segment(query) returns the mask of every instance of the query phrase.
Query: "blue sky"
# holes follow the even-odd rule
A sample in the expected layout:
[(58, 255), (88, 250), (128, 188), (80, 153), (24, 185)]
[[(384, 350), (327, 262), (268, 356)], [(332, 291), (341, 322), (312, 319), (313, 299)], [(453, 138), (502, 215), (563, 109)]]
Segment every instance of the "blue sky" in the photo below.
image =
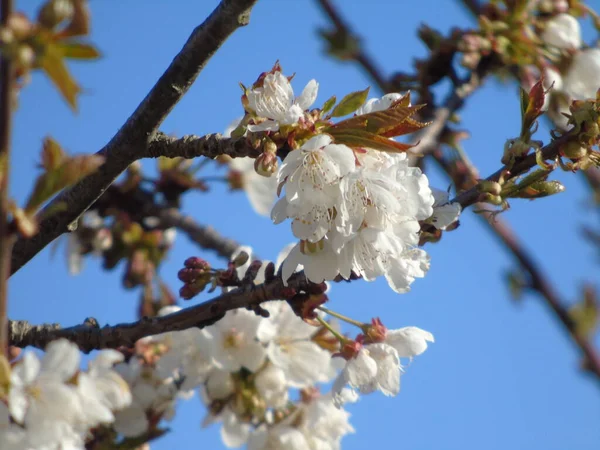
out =
[[(408, 368), (399, 397), (392, 399), (377, 395), (365, 397), (350, 409), (357, 433), (344, 439), (343, 449), (355, 450), (378, 446), (411, 449), (499, 449), (597, 449), (600, 441), (600, 395), (597, 382), (578, 371), (579, 353), (541, 300), (529, 295), (519, 304), (511, 300), (501, 275), (515, 264), (470, 212), (463, 215), (459, 230), (446, 234), (441, 243), (425, 247), (433, 259), (428, 277), (415, 282), (411, 294), (395, 295), (384, 282), (358, 282), (333, 288), (330, 307), (362, 320), (379, 315), (390, 328), (415, 325), (433, 332), (437, 342)], [(37, 74), (22, 94), (14, 128), (11, 194), (22, 202), (29, 190), (42, 138), (50, 134), (72, 153), (95, 152), (110, 139), (166, 68), (193, 28), (219, 3), (215, 0), (167, 2), (149, 0), (121, 2), (92, 1), (93, 39), (105, 56), (96, 63), (71, 65), (74, 74), (85, 89), (77, 116), (72, 114), (47, 81)], [(220, 132), (241, 112), (238, 82), (250, 83), (278, 59), (287, 73), (297, 72), (294, 85), (298, 91), (313, 77), (320, 83), (319, 105), (331, 96), (362, 89), (370, 84), (354, 66), (333, 61), (325, 56), (315, 30), (327, 23), (312, 0), (260, 0), (253, 12), (250, 26), (238, 31), (221, 49), (162, 126), (163, 131), (180, 135)], [(71, 325), (93, 315), (102, 324), (134, 319), (138, 293), (120, 288), (120, 271), (102, 272), (97, 261), (89, 260), (81, 276), (68, 277), (62, 247), (52, 258), (49, 247), (10, 280), (9, 318)], [(597, 280), (597, 254), (578, 234), (580, 225), (598, 223), (583, 182), (578, 176), (559, 174), (567, 189), (565, 194), (533, 202), (515, 200), (504, 215), (552, 279), (563, 298), (573, 302), (585, 279)], [(345, 13), (350, 23), (360, 28), (366, 46), (386, 73), (410, 70), (412, 58), (425, 55), (425, 49), (413, 35), (420, 22), (447, 31), (452, 25), (467, 26), (470, 17), (454, 1), (424, 0), (416, 2), (344, 0)], [(216, 186), (212, 193), (187, 195), (183, 209), (203, 224), (212, 224), (224, 234), (255, 247), (260, 255), (274, 259), (281, 248), (293, 239), (289, 228), (254, 215), (243, 193), (230, 194), (224, 186)], [(483, 175), (497, 170), (504, 140), (519, 133), (518, 101), (514, 85), (488, 82), (461, 114), (463, 125), (473, 135), (464, 145)], [(181, 403), (170, 434), (153, 444), (153, 449), (221, 448), (218, 428), (200, 429), (203, 410), (197, 398)], [(187, 255), (206, 255), (181, 235), (161, 273), (174, 289), (178, 286), (176, 272)], [(432, 172), (431, 183), (445, 190), (449, 181)], [(40, 2), (20, 1), (17, 6), (33, 9)], [(544, 126), (537, 138), (548, 139)]]

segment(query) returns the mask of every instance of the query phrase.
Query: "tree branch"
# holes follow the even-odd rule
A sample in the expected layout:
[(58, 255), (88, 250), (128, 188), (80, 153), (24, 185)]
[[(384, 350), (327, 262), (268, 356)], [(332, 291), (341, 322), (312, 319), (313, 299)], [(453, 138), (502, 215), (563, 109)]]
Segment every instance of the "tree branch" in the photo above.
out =
[(133, 346), (137, 340), (149, 336), (171, 331), (179, 331), (195, 327), (202, 328), (213, 324), (222, 318), (227, 311), (239, 308), (254, 309), (263, 302), (290, 297), (290, 294), (310, 291), (312, 284), (306, 278), (303, 272), (299, 272), (289, 279), (287, 288), (279, 277), (259, 285), (239, 288), (197, 305), (186, 308), (170, 315), (159, 317), (147, 317), (135, 322), (100, 327), (95, 319), (91, 318), (86, 319), (83, 324), (63, 329), (57, 324), (32, 325), (25, 321), (9, 321), (9, 339), (10, 345), (22, 348), (28, 346), (32, 346), (42, 349), (50, 342), (57, 339), (65, 338), (74, 343), (84, 352), (106, 348), (117, 348), (121, 346)]
[(577, 332), (576, 324), (571, 318), (565, 304), (556, 292), (550, 280), (545, 276), (543, 271), (532, 257), (524, 248), (510, 228), (505, 222), (496, 217), (492, 217), (490, 213), (482, 213), (482, 221), (486, 223), (496, 236), (515, 257), (523, 270), (529, 274), (530, 282), (529, 287), (540, 295), (547, 305), (569, 333), (585, 357), (585, 368), (600, 381), (600, 356), (590, 341), (584, 336)]
[[(522, 247), (508, 226), (496, 218), (490, 217), (490, 213), (483, 213), (480, 217), (490, 228), (517, 260), (521, 266), (531, 277), (532, 287), (560, 320), (585, 356), (588, 368), (600, 380), (600, 357), (591, 343), (575, 332), (574, 324), (570, 318), (564, 305), (554, 290), (549, 280)], [(475, 73), (477, 77), (470, 80), (471, 86), (456, 85), (441, 107), (426, 110), (425, 113), (432, 114), (433, 122), (430, 126), (424, 129), (420, 137), (420, 144), (415, 149), (421, 154), (429, 153), (439, 147), (440, 139), (447, 123), (453, 113), (462, 107), (467, 96), (478, 88), (481, 82), (490, 71), (492, 60), (480, 66)], [(336, 27), (351, 36), (355, 36), (328, 0), (316, 0), (321, 5), (327, 4), (326, 13)], [(458, 202), (464, 207), (476, 204), (483, 208), (487, 205), (476, 203), (480, 194), (475, 186), (459, 194), (453, 201)], [(536, 165), (535, 154), (531, 154), (511, 168), (511, 178), (523, 173)], [(565, 135), (541, 149), (545, 160), (549, 160), (555, 157), (561, 144), (569, 137)], [(381, 75), (373, 76), (360, 60), (356, 58), (354, 60), (369, 74), (383, 92), (387, 92), (391, 84)], [(461, 2), (473, 15), (478, 16), (481, 10), (481, 3), (476, 0), (461, 0)], [(476, 182), (478, 177), (473, 168), (467, 161), (462, 161), (472, 181)], [(439, 155), (432, 155), (450, 177), (451, 169)], [(487, 179), (497, 181), (505, 166)], [(452, 66), (448, 75), (452, 78)], [(462, 92), (462, 87), (470, 87)], [(366, 61), (371, 59), (365, 55)], [(454, 180), (459, 189), (459, 183)], [(591, 175), (587, 173), (589, 181)]]
[(156, 138), (160, 139), (160, 135), (156, 136), (157, 129), (168, 114), (188, 90), (208, 61), (230, 35), (237, 29), (248, 24), (250, 11), (257, 0), (223, 0), (204, 22), (194, 30), (188, 40), (149, 93), (109, 143), (97, 153), (105, 157), (105, 162), (98, 171), (82, 180), (69, 189), (62, 192), (40, 213), (39, 217), (43, 217), (49, 212), (62, 205), (64, 209), (41, 220), (39, 233), (30, 239), (19, 239), (13, 252), (12, 265), (13, 273), (18, 270), (48, 244), (68, 230), (69, 225), (78, 219), (122, 172), (134, 161), (144, 156), (153, 156), (148, 146)]
[[(3, 355), (7, 348), (7, 286), (10, 275), (11, 255), (12, 248), (16, 237), (9, 227), (9, 197), (8, 193), (9, 183), (11, 131), (12, 125), (12, 107), (14, 91), (14, 68), (9, 58), (3, 54), (0, 57), (0, 355)], [(0, 27), (7, 27), (9, 18), (12, 13), (12, 0), (2, 0), (0, 7)]]
[(220, 235), (217, 230), (209, 226), (203, 226), (194, 221), (191, 217), (183, 215), (180, 211), (174, 208), (164, 209), (157, 208), (154, 215), (159, 218), (163, 227), (174, 227), (186, 233), (189, 238), (201, 247), (205, 249), (213, 250), (220, 256), (226, 258), (230, 258), (235, 251), (241, 244), (233, 240)]
[[(365, 71), (374, 84), (378, 85), (383, 92), (388, 92), (391, 87), (391, 85), (370, 56), (359, 48), (352, 54), (352, 59), (358, 63)], [(344, 20), (333, 5), (330, 0), (317, 0), (317, 4), (322, 8), (326, 15), (327, 15), (338, 32), (348, 36), (357, 42), (361, 39), (354, 33), (351, 30)]]
[[(485, 179), (489, 181), (498, 181), (503, 173), (509, 172), (510, 176), (505, 176), (505, 180), (509, 180), (527, 172), (537, 165), (535, 153), (531, 153), (526, 157), (509, 168), (508, 166), (504, 166), (493, 174)], [(568, 139), (572, 137), (572, 133), (567, 133), (553, 141), (541, 149), (542, 157), (545, 161), (550, 160), (554, 160), (558, 155), (561, 147)], [(478, 201), (481, 193), (476, 185), (469, 189), (459, 193), (451, 202), (460, 204), (464, 208), (473, 205)], [(469, 170), (471, 178), (476, 181), (477, 176), (470, 167), (466, 167), (466, 170)], [(448, 167), (442, 166), (448, 173)]]

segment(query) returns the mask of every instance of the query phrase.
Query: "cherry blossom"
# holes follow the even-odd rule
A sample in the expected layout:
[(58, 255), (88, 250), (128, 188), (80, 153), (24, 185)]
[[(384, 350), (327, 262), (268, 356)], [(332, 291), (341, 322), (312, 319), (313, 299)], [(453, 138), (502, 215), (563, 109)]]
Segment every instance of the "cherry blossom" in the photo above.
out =
[(272, 73), (267, 74), (264, 78), (262, 86), (252, 89), (247, 92), (248, 105), (258, 116), (268, 120), (255, 125), (248, 125), (248, 130), (252, 132), (263, 131), (269, 130), (274, 131), (278, 130), (281, 125), (288, 125), (296, 123), (302, 117), (304, 112), (313, 104), (316, 99), (318, 91), (318, 83), (314, 80), (310, 80), (299, 97), (295, 98), (292, 87), (287, 77), (283, 75), (279, 70)]

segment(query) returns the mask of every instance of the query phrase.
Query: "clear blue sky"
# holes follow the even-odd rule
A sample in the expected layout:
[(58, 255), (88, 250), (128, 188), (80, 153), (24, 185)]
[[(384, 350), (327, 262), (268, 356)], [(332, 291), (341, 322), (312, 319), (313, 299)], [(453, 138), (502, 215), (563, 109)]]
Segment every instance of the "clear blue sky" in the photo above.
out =
[[(553, 316), (537, 298), (530, 296), (518, 305), (511, 300), (500, 275), (514, 264), (470, 212), (463, 215), (461, 229), (447, 234), (441, 243), (425, 247), (433, 259), (429, 276), (414, 283), (412, 293), (396, 296), (384, 282), (368, 283), (358, 282), (333, 288), (331, 307), (361, 320), (380, 315), (391, 328), (415, 325), (433, 332), (437, 342), (408, 368), (399, 397), (391, 399), (378, 395), (367, 396), (350, 408), (357, 433), (344, 439), (344, 450), (374, 448), (490, 450), (545, 449), (597, 449), (600, 442), (600, 390), (595, 382), (578, 371), (579, 355)], [(43, 136), (50, 134), (72, 153), (97, 151), (110, 139), (155, 82), (192, 31), (215, 7), (217, 1), (92, 1), (93, 39), (105, 55), (98, 63), (72, 65), (73, 72), (87, 91), (81, 98), (79, 115), (72, 115), (46, 80), (37, 75), (23, 93), (15, 122), (12, 193), (21, 202), (28, 192)], [(261, 0), (254, 10), (250, 26), (237, 32), (223, 47), (163, 125), (162, 131), (178, 134), (221, 132), (240, 112), (238, 82), (250, 83), (279, 58), (286, 72), (297, 74), (294, 84), (300, 90), (311, 77), (320, 82), (319, 104), (332, 95), (340, 96), (368, 85), (368, 81), (353, 65), (337, 63), (324, 56), (315, 30), (326, 23), (312, 0)], [(102, 324), (134, 319), (139, 292), (124, 291), (120, 286), (121, 271), (102, 272), (97, 261), (90, 260), (80, 277), (68, 277), (62, 247), (53, 258), (49, 247), (10, 280), (10, 318), (42, 322), (78, 323), (93, 315)], [(581, 178), (561, 175), (568, 192), (535, 202), (515, 201), (503, 218), (509, 221), (548, 273), (565, 299), (572, 300), (585, 279), (598, 280), (597, 253), (577, 235), (580, 225), (598, 223)], [(454, 25), (467, 26), (470, 17), (452, 1), (424, 0), (417, 2), (343, 0), (348, 20), (362, 30), (366, 46), (387, 73), (409, 69), (413, 57), (426, 54), (414, 35), (421, 21), (445, 31)], [(255, 216), (242, 193), (231, 194), (218, 185), (210, 195), (196, 194), (186, 196), (184, 210), (202, 223), (212, 224), (228, 236), (255, 247), (260, 255), (271, 258), (293, 238), (288, 226), (273, 226), (268, 219)], [(464, 145), (484, 175), (497, 170), (504, 140), (519, 133), (518, 104), (515, 87), (491, 82), (470, 101), (461, 118), (473, 137)], [(180, 405), (170, 434), (153, 444), (152, 449), (222, 448), (217, 428), (199, 429), (204, 412), (197, 397)], [(187, 255), (204, 254), (181, 235), (161, 273), (176, 288), (176, 272)], [(433, 173), (433, 183), (443, 189), (449, 182)], [(32, 8), (40, 2), (18, 1), (18, 6)], [(543, 128), (538, 138), (546, 139)]]

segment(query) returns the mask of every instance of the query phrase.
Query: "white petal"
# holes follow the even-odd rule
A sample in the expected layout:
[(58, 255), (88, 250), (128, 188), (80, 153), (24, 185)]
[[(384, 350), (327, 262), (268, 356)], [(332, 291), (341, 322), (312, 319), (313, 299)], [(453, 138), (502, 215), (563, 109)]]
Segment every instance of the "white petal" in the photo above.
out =
[(239, 421), (234, 413), (228, 409), (223, 414), (223, 425), (221, 429), (221, 437), (226, 447), (231, 448), (236, 448), (242, 446), (248, 439), (250, 432), (250, 426)]
[(315, 101), (318, 93), (318, 88), (319, 86), (315, 79), (311, 79), (307, 84), (303, 90), (300, 96), (296, 99), (296, 103), (299, 105), (302, 110), (308, 110)]
[(354, 387), (358, 388), (371, 382), (375, 377), (377, 373), (377, 364), (374, 359), (369, 356), (369, 351), (363, 348), (354, 359), (349, 360), (344, 371), (344, 375), (349, 384)]
[(46, 348), (46, 353), (42, 362), (40, 372), (46, 375), (54, 376), (62, 381), (66, 381), (72, 377), (79, 368), (80, 356), (78, 347), (65, 339), (59, 339), (50, 343)]
[(136, 437), (146, 432), (149, 427), (149, 423), (145, 413), (139, 406), (132, 406), (120, 411), (115, 414), (115, 421), (113, 425), (116, 432), (123, 435), (125, 437)]
[(404, 328), (393, 330), (388, 330), (386, 337), (385, 342), (397, 350), (399, 357), (412, 357), (421, 354), (426, 350), (428, 345), (427, 342), (434, 342), (434, 338), (431, 333), (416, 327), (404, 327)]

